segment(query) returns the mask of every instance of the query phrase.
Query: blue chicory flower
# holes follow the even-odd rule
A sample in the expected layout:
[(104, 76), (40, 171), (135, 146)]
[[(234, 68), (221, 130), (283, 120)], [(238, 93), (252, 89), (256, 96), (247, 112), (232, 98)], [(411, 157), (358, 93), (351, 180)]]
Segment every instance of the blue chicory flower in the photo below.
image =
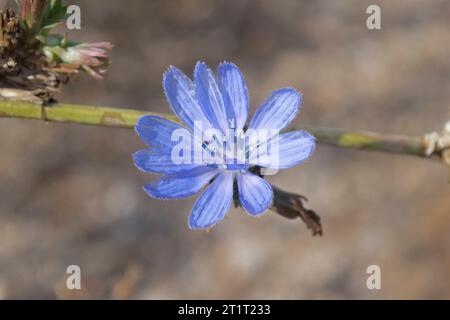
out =
[[(270, 208), (273, 200), (273, 191), (271, 185), (265, 180), (249, 171), (252, 166), (275, 169), (289, 168), (306, 160), (315, 149), (315, 137), (304, 131), (299, 131), (279, 134), (295, 117), (300, 107), (302, 98), (301, 94), (292, 88), (286, 88), (275, 91), (256, 112), (253, 118), (246, 128), (249, 105), (249, 100), (246, 83), (242, 74), (236, 65), (227, 62), (221, 63), (218, 67), (217, 80), (211, 68), (199, 61), (195, 68), (193, 81), (177, 68), (171, 66), (163, 77), (164, 91), (170, 105), (184, 126), (157, 116), (149, 115), (141, 117), (136, 124), (136, 132), (150, 148), (136, 152), (133, 156), (135, 164), (141, 171), (163, 174), (160, 178), (145, 185), (143, 190), (152, 197), (159, 199), (180, 199), (192, 196), (209, 184), (194, 205), (189, 218), (189, 228), (194, 229), (204, 229), (212, 227), (223, 219), (229, 210), (233, 201), (234, 185), (236, 180), (240, 204), (250, 216), (259, 216)], [(203, 135), (208, 130), (214, 134)]]

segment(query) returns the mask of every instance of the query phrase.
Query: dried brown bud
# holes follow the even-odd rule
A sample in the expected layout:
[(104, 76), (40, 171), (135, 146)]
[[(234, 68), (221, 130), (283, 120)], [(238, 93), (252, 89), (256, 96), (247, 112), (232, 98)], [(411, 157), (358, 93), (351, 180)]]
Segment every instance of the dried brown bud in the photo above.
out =
[(284, 217), (290, 219), (294, 219), (301, 218), (306, 225), (312, 232), (313, 236), (318, 235), (323, 236), (323, 231), (321, 223), (320, 218), (313, 210), (307, 209), (304, 207), (303, 202), (307, 201), (307, 198), (303, 196), (287, 192), (284, 191), (273, 186), (274, 196), (274, 201), (273, 205), (272, 210)]
[(0, 43), (1, 53), (3, 54), (4, 52), (13, 50), (18, 44), (21, 37), (21, 30), (19, 25), (19, 21), (14, 11), (10, 9), (6, 9), (5, 11), (0, 11)]
[(36, 30), (40, 28), (43, 16), (44, 10), (47, 4), (47, 0), (23, 0), (19, 3), (21, 3), (21, 10), (20, 14), (21, 20), (25, 22), (27, 26), (30, 30)]

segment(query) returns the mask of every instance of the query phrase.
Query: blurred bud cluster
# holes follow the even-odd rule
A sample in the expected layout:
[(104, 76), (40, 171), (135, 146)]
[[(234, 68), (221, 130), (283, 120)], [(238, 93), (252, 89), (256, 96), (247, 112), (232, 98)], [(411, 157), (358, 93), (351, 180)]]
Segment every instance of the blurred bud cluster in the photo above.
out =
[(110, 62), (109, 55), (112, 46), (109, 42), (89, 43), (82, 43), (69, 40), (67, 34), (60, 34), (55, 32), (55, 28), (65, 22), (67, 15), (67, 7), (59, 0), (17, 0), (19, 8), (17, 12), (9, 8), (0, 11), (0, 87), (16, 88), (35, 91), (49, 98), (81, 70), (86, 72), (96, 79), (102, 79)]

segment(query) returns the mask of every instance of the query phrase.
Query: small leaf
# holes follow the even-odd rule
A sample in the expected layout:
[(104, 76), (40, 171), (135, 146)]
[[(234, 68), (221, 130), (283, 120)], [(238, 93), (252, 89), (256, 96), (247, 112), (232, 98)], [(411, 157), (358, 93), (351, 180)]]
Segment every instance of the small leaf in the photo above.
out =
[(45, 34), (49, 32), (50, 30), (63, 22), (67, 16), (67, 6), (63, 5), (61, 0), (50, 0), (44, 12), (40, 30), (40, 32)]

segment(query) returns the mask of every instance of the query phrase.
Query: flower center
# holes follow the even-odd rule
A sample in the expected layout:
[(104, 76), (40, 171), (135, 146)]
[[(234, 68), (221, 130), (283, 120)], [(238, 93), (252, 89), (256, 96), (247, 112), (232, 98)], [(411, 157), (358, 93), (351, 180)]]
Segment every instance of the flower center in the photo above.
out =
[(248, 170), (249, 166), (246, 157), (246, 136), (242, 130), (236, 130), (232, 122), (231, 123), (231, 128), (227, 130), (226, 134), (224, 135), (218, 132), (209, 139), (205, 140), (202, 145), (204, 151), (208, 153), (209, 159), (205, 161), (207, 165), (231, 171), (243, 171)]

